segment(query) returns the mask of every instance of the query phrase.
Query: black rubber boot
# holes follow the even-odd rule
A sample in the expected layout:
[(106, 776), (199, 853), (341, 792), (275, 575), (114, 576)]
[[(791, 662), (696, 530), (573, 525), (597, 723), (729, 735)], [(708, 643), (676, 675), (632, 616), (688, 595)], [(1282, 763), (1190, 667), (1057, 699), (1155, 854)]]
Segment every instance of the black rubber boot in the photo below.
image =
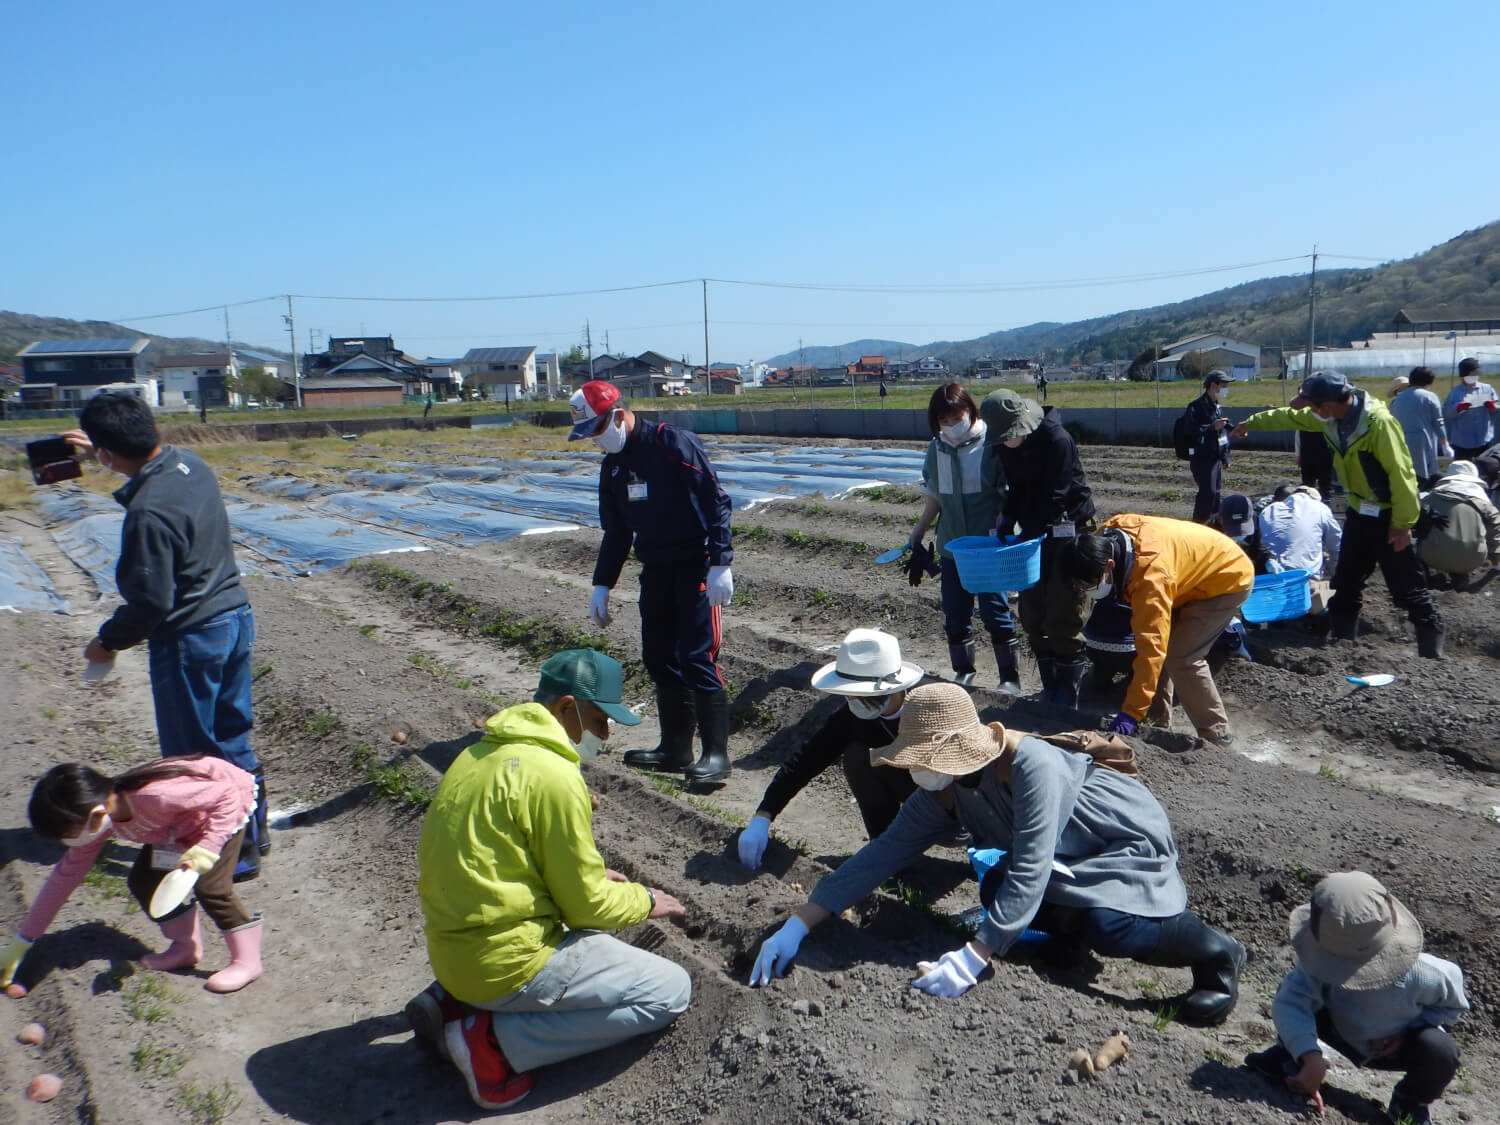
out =
[(1070, 661), (1058, 660), (1055, 667), (1056, 687), (1054, 695), (1050, 701), (1059, 706), (1074, 710), (1078, 709), (1085, 679), (1089, 671), (1089, 662), (1083, 658)]
[(1215, 1026), (1225, 1021), (1237, 1003), (1238, 981), (1247, 959), (1246, 949), (1233, 938), (1208, 926), (1191, 910), (1163, 921), (1158, 947), (1151, 955), (1141, 958), (1146, 964), (1192, 968), (1193, 989), (1168, 1002), (1177, 1008), (1177, 1020), (1192, 1026)]
[(1332, 644), (1342, 641), (1352, 641), (1358, 639), (1359, 633), (1359, 616), (1342, 616), (1330, 615), (1330, 628), (1327, 637), (1327, 643)]
[(239, 856), (232, 877), (232, 883), (239, 883), (255, 879), (260, 873), (260, 851), (253, 834), (254, 824), (247, 824)]
[(258, 768), (254, 773), (257, 789), (256, 796), (257, 804), (253, 818), (258, 852), (263, 856), (269, 853), (272, 845), (268, 822), (268, 806), (264, 770)]
[(1011, 637), (995, 633), (992, 637), (992, 644), (999, 674), (998, 690), (1007, 695), (1018, 695), (1022, 692), (1017, 655), (1020, 644)]
[(1443, 659), (1444, 655), (1446, 631), (1445, 625), (1440, 622), (1435, 625), (1417, 625), (1417, 639), (1419, 656), (1424, 658), (1437, 659)]
[(972, 681), (976, 672), (975, 659), (975, 647), (972, 642), (956, 643), (950, 641), (948, 647), (955, 680), (967, 687)]
[(731, 771), (726, 747), (729, 731), (729, 696), (726, 690), (720, 689), (716, 691), (695, 693), (699, 734), (702, 746), (702, 753), (698, 761), (686, 767), (684, 771), (685, 780), (690, 785), (724, 781)]
[(1056, 658), (1037, 656), (1037, 662), (1043, 700), (1051, 703), (1057, 690), (1057, 662)]
[(696, 712), (693, 695), (685, 686), (679, 683), (657, 685), (656, 692), (661, 739), (657, 747), (648, 750), (644, 749), (626, 751), (622, 759), (625, 765), (635, 768), (662, 770), (681, 770), (693, 763), (693, 738)]

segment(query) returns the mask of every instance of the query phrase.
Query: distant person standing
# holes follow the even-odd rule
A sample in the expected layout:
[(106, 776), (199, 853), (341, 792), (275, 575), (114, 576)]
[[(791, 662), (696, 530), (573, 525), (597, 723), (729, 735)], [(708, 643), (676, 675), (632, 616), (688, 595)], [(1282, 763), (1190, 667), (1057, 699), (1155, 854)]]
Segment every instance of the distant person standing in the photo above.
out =
[(432, 409), (434, 402), (433, 394), (429, 393), (426, 398), (423, 416), (424, 421)]
[(888, 395), (888, 390), (887, 385), (884, 380), (881, 380), (879, 386), (879, 397), (881, 401), (881, 405), (884, 406), (884, 401)]
[(1043, 402), (1047, 401), (1047, 392), (1048, 382), (1044, 373), (1044, 369), (1039, 368), (1036, 380), (1036, 386)]
[[(595, 569), (588, 617), (600, 629), (610, 625), (609, 596), (632, 549), (642, 565), (639, 603), (643, 661), (656, 689), (662, 741), (655, 749), (626, 751), (624, 763), (637, 768), (683, 770), (688, 783), (718, 782), (728, 776), (729, 697), (716, 661), (721, 638), (721, 610), (732, 598), (731, 502), (719, 483), (700, 440), (691, 431), (642, 419), (620, 404), (619, 388), (605, 381), (589, 381), (569, 400), (574, 424), (568, 440), (590, 438), (604, 454), (599, 477), (599, 515), (603, 533)], [(702, 743), (702, 755), (695, 764), (692, 752), (695, 723)]]
[(1189, 466), (1198, 489), (1192, 517), (1193, 522), (1206, 523), (1219, 512), (1221, 501), (1222, 474), (1229, 461), (1228, 421), (1221, 413), (1220, 405), (1227, 392), (1230, 376), (1218, 369), (1208, 372), (1203, 382), (1203, 393), (1187, 406), (1184, 417), (1190, 444)]
[(1448, 442), (1441, 401), (1430, 389), (1435, 377), (1428, 367), (1415, 367), (1406, 378), (1408, 386), (1395, 394), (1389, 409), (1402, 428), (1420, 489), (1425, 491), (1432, 487), (1441, 475), (1439, 457), (1451, 457), (1454, 453)]
[(1443, 413), (1456, 460), (1475, 460), (1497, 439), (1493, 413), (1500, 407), (1494, 388), (1480, 380), (1479, 360), (1469, 357), (1460, 362), (1458, 370), (1461, 381), (1450, 390), (1443, 403)]
[(1321, 435), (1300, 431), (1294, 431), (1295, 461), (1300, 471), (1300, 484), (1315, 488), (1325, 504), (1331, 498), (1333, 491), (1334, 469), (1333, 449)]
[(207, 420), (207, 411), (206, 402), (200, 401), (200, 408), (199, 412), (200, 418), (200, 423), (206, 424)]

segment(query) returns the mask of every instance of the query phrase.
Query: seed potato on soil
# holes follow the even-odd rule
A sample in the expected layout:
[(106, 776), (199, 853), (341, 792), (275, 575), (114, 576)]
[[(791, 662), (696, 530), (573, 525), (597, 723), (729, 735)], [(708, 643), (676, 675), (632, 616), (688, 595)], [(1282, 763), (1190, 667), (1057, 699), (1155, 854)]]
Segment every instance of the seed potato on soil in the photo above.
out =
[[(227, 958), (210, 926), (199, 972), (153, 975), (132, 962), (163, 939), (124, 894), (125, 846), (74, 897), (21, 968), (30, 996), (0, 1002), (0, 1032), (40, 1019), (50, 1028), (42, 1056), (65, 1084), (51, 1104), (0, 1103), (20, 1121), (190, 1122), (192, 1095), (223, 1088), (244, 1103), (228, 1122), (470, 1121), (478, 1117), (453, 1069), (412, 1042), (401, 1008), (428, 980), (414, 862), (425, 794), (491, 711), (530, 696), (539, 662), (555, 648), (599, 640), (627, 666), (626, 703), (644, 705), (641, 727), (613, 729), (607, 754), (583, 767), (599, 802), (594, 831), (609, 865), (679, 896), (688, 913), (681, 927), (652, 922), (622, 934), (686, 965), (694, 979), (693, 1005), (664, 1035), (539, 1072), (535, 1093), (507, 1116), (520, 1120), (727, 1121), (1283, 1122), (1302, 1105), (1239, 1066), (1272, 1038), (1269, 1001), (1290, 960), (1285, 917), (1324, 872), (1360, 866), (1379, 876), (1423, 920), (1429, 949), (1464, 966), (1475, 1011), (1457, 1030), (1466, 1070), (1437, 1108), (1441, 1121), (1500, 1122), (1485, 1081), (1500, 1053), (1500, 896), (1495, 892), (1494, 739), (1499, 706), (1493, 599), (1439, 593), (1451, 630), (1448, 662), (1422, 662), (1376, 577), (1368, 592), (1369, 640), (1326, 650), (1295, 628), (1251, 631), (1255, 663), (1229, 662), (1218, 677), (1246, 749), (1234, 754), (1160, 731), (1141, 742), (1142, 775), (1172, 816), (1192, 907), (1250, 947), (1239, 1006), (1225, 1027), (1203, 1032), (1163, 1019), (1162, 1004), (1187, 984), (1188, 973), (1099, 958), (1053, 966), (1042, 953), (999, 960), (974, 990), (953, 1002), (910, 989), (916, 965), (962, 941), (942, 916), (975, 904), (976, 886), (959, 849), (938, 849), (903, 875), (904, 895), (879, 893), (809, 936), (790, 975), (759, 991), (744, 985), (757, 946), (828, 869), (863, 843), (862, 825), (839, 770), (829, 769), (777, 818), (761, 872), (741, 868), (733, 843), (782, 757), (837, 704), (810, 691), (806, 680), (852, 625), (883, 625), (901, 638), (905, 655), (940, 675), (947, 669), (937, 592), (871, 560), (905, 538), (920, 506), (909, 487), (838, 501), (804, 498), (737, 515), (736, 602), (726, 610), (722, 666), (734, 699), (730, 782), (701, 794), (621, 766), (621, 750), (655, 743), (654, 703), (640, 664), (634, 563), (616, 588), (614, 625), (600, 638), (585, 619), (597, 530), (442, 552), (388, 556), (293, 582), (247, 579), (257, 618), (257, 748), (268, 774), (276, 846), (242, 896), (266, 917), (266, 977), (232, 998), (211, 996), (200, 981)], [(0, 708), (12, 740), (0, 777), (5, 922), (12, 932), (58, 854), (24, 829), (32, 781), (51, 764), (80, 757), (113, 771), (153, 757), (154, 728), (143, 653), (123, 653), (113, 680), (80, 684), (81, 652), (101, 617), (81, 577), (30, 514), (0, 513), (0, 534), (17, 536), (75, 605), (75, 616), (0, 614), (9, 690)], [(1084, 448), (1102, 515), (1127, 509), (1186, 516), (1192, 480), (1167, 451)], [(1023, 657), (1023, 698), (1000, 696), (982, 657), (977, 696), (983, 718), (1046, 732), (1099, 722), (1118, 701), (1096, 693), (1083, 720), (1040, 704), (1033, 666)], [(1393, 1080), (1338, 1063), (1330, 1077), (1328, 1121), (1375, 1121)], [(1292, 472), (1289, 456), (1238, 454), (1225, 490), (1266, 492)], [(1073, 1046), (1091, 1052), (1120, 1030), (1132, 1041), (1130, 1056), (1080, 1084), (1065, 1067)], [(16, 1098), (35, 1067), (17, 1044), (0, 1053), (0, 1084)], [(1395, 671), (1397, 683), (1337, 701), (1349, 672)], [(424, 451), (434, 461), (464, 458), (461, 445)]]

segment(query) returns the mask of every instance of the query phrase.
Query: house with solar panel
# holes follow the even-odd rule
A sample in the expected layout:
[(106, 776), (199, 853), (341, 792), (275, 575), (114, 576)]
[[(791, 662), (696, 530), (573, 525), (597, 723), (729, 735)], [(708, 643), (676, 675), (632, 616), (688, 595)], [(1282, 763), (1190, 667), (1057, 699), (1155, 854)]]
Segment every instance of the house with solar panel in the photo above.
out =
[(87, 399), (102, 389), (126, 385), (138, 386), (140, 395), (153, 407), (160, 406), (157, 383), (150, 375), (149, 338), (130, 338), (39, 341), (24, 346), (17, 354), (22, 367), (21, 405), (23, 410), (72, 410), (80, 408)]

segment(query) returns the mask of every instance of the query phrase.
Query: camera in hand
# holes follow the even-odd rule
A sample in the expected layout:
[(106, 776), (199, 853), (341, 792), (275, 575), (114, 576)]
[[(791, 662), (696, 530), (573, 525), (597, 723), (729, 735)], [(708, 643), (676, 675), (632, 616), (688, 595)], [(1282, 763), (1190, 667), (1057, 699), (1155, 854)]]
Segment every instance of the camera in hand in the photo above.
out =
[(73, 446), (65, 439), (59, 436), (28, 443), (26, 449), (29, 463), (35, 483), (39, 485), (56, 483), (82, 477), (82, 469), (74, 454)]

